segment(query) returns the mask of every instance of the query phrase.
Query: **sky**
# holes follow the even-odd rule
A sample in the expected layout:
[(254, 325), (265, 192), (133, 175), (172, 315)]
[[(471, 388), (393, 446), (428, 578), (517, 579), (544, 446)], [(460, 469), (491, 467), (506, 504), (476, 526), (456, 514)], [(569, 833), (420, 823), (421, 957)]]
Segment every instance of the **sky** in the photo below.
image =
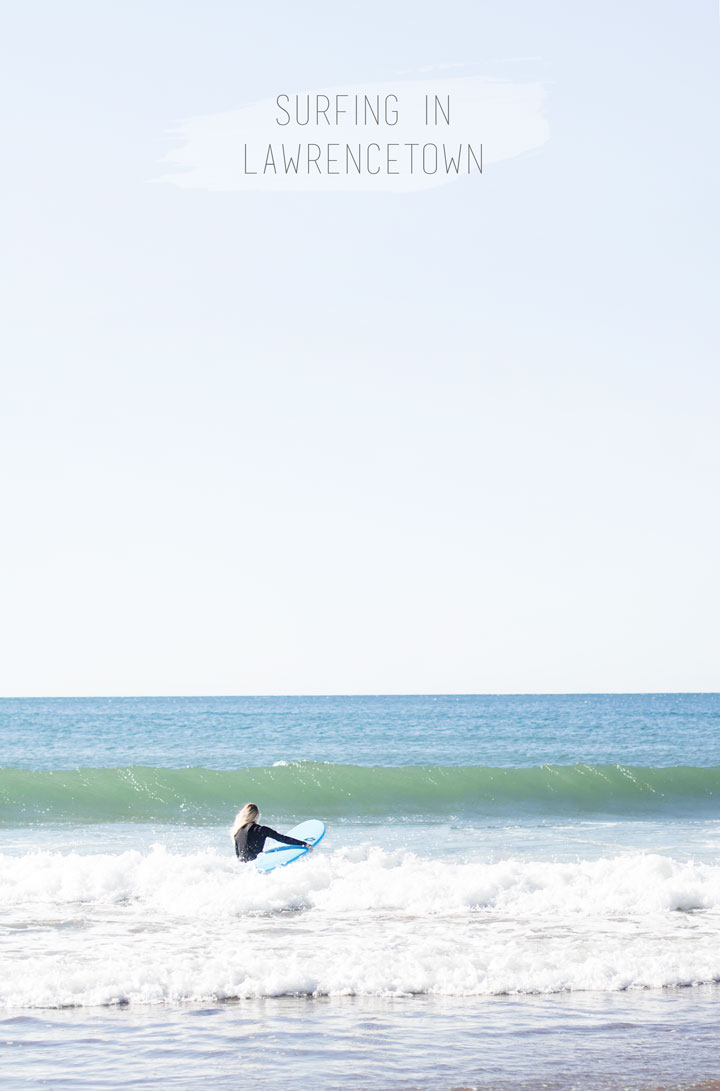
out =
[[(720, 691), (718, 342), (719, 24), (717, 3), (471, 0), (253, 5), (237, 2), (27, 2), (6, 9), (0, 72), (5, 166), (0, 176), (3, 268), (0, 406), (0, 695)], [(168, 176), (188, 131), (286, 92), (452, 78), (542, 89), (543, 140), (448, 185), (401, 192), (214, 189), (200, 170), (193, 186)]]

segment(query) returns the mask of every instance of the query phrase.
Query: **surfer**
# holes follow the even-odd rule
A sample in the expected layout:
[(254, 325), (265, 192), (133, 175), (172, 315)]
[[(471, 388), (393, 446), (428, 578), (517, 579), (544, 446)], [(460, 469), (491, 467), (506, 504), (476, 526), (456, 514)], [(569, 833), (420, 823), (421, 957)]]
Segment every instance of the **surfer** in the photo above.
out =
[(236, 856), (243, 862), (254, 860), (263, 850), (265, 841), (268, 837), (285, 844), (301, 847), (305, 847), (312, 851), (313, 847), (312, 843), (296, 839), (279, 833), (270, 827), (257, 824), (259, 810), (256, 804), (248, 803), (237, 813), (231, 833), (234, 841)]

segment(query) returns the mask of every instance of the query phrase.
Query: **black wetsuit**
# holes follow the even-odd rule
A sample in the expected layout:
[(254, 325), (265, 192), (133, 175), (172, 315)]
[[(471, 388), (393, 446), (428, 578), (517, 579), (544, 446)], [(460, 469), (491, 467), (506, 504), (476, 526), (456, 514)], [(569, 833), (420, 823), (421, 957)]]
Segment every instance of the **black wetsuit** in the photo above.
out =
[(307, 846), (307, 842), (283, 835), (268, 827), (254, 823), (241, 828), (234, 836), (236, 856), (243, 862), (253, 860), (262, 852), (266, 838), (271, 838), (285, 844), (299, 846)]

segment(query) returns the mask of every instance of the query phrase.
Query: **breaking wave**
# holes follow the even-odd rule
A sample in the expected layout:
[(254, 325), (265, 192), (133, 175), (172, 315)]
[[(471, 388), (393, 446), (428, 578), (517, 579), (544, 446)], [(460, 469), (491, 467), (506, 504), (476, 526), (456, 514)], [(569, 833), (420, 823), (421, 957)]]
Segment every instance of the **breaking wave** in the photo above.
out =
[(199, 825), (225, 822), (239, 804), (255, 798), (264, 810), (278, 817), (313, 814), (324, 818), (423, 817), (606, 813), (622, 815), (647, 814), (720, 815), (720, 768), (679, 766), (655, 768), (620, 765), (547, 765), (530, 768), (495, 768), (480, 766), (430, 766), (378, 767), (302, 762), (268, 767), (223, 771), (198, 768), (174, 769), (143, 767), (41, 771), (0, 768), (0, 825), (13, 826), (53, 820), (87, 823), (125, 821)]
[(684, 986), (720, 980), (717, 930), (720, 919), (720, 865), (676, 861), (664, 855), (635, 853), (591, 861), (560, 862), (511, 859), (486, 863), (431, 858), (365, 845), (323, 853), (266, 876), (215, 852), (172, 853), (159, 844), (147, 852), (129, 851), (117, 854), (38, 853), (1, 857), (0, 911), (4, 935), (4, 972), (0, 981), (0, 1005), (8, 1007), (169, 1003), (273, 996), (380, 996), (421, 995), (458, 996)]

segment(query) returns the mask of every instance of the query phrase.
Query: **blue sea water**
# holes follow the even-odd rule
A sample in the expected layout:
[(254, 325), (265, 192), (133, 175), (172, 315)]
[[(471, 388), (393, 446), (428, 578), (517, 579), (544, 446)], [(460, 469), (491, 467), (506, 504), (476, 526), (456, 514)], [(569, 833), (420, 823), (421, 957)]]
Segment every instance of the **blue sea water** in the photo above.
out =
[(0, 722), (4, 766), (42, 770), (137, 765), (179, 768), (196, 766), (217, 769), (272, 765), (275, 761), (304, 761), (391, 766), (424, 764), (520, 767), (545, 764), (624, 763), (645, 766), (720, 766), (720, 700), (716, 694), (590, 694), (584, 695), (313, 696), (309, 697), (163, 697), (0, 699)]
[[(653, 695), (6, 699), (0, 701), (0, 986), (4, 1087), (174, 1087), (237, 1087), (239, 1074), (260, 1088), (296, 1087), (382, 1089), (691, 1087), (720, 1075), (714, 1046), (720, 955), (720, 694)], [(282, 829), (310, 815), (328, 821), (327, 839), (310, 858), (264, 877), (235, 861), (228, 830), (236, 809), (250, 797), (260, 804), (263, 820)]]

